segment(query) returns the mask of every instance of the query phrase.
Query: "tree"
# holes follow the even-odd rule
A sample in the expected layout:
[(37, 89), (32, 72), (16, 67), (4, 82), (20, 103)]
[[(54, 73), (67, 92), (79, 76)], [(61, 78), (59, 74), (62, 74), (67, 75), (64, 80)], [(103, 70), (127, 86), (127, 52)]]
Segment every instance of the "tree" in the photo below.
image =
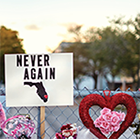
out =
[(137, 39), (137, 46), (136, 44), (137, 50), (138, 64), (138, 73), (137, 71), (138, 75), (137, 73), (138, 77), (138, 89), (140, 86), (140, 13), (138, 14), (137, 15), (135, 18), (134, 22), (132, 22), (133, 26), (134, 26), (135, 30), (134, 32)]
[[(73, 25), (68, 28), (68, 33), (71, 35), (73, 35), (71, 40), (73, 41), (73, 44), (68, 47), (62, 50), (65, 52), (73, 52), (74, 54), (74, 81), (78, 89), (78, 86), (82, 80), (83, 78), (83, 76), (87, 76), (92, 77), (92, 78), (95, 82), (94, 84), (94, 88), (98, 87), (97, 86), (97, 79), (99, 70), (101, 70), (101, 64), (99, 56), (97, 52), (99, 48), (98, 46), (97, 48), (95, 45), (96, 45), (94, 41), (97, 39), (97, 41), (100, 37), (96, 32), (96, 28), (94, 28), (92, 27), (84, 31), (82, 31), (82, 26), (80, 25)], [(93, 46), (94, 43), (94, 48), (90, 47)], [(103, 56), (101, 55), (100, 55), (101, 57)], [(100, 63), (100, 65), (98, 64)]]
[(103, 70), (103, 74), (107, 81), (110, 82), (107, 77), (108, 72), (111, 76), (112, 74), (112, 79), (111, 84), (112, 84), (110, 89), (114, 89), (115, 88), (115, 84), (114, 80), (116, 76), (120, 73), (121, 69), (119, 66), (119, 61), (120, 57), (123, 53), (122, 48), (122, 43), (123, 43), (122, 41), (121, 34), (119, 34), (117, 30), (112, 28), (113, 27), (107, 27), (101, 30), (99, 30), (99, 35), (100, 33), (101, 39), (99, 41), (99, 46), (101, 47), (100, 56), (102, 53), (103, 57), (103, 61), (102, 63), (104, 66), (102, 72)]
[(137, 80), (140, 82), (138, 79), (139, 78), (140, 60), (140, 44), (139, 40), (140, 36), (140, 14), (138, 14), (134, 20), (130, 19), (126, 21), (121, 17), (117, 18), (119, 19), (114, 19), (110, 21), (112, 26), (117, 29), (119, 33), (120, 33), (122, 37), (121, 38), (122, 43), (121, 52), (123, 52), (121, 58), (120, 56), (119, 64), (120, 69), (121, 67), (122, 74), (128, 77), (132, 77), (133, 81), (134, 84), (135, 82), (136, 84)]
[(10, 29), (8, 29), (4, 26), (1, 26), (0, 29), (0, 81), (5, 82), (4, 73), (5, 75), (4, 70), (4, 54), (12, 54), (21, 53), (25, 53), (25, 49), (24, 51), (22, 43), (23, 39), (20, 39), (18, 36), (18, 32)]
[[(64, 51), (68, 51), (68, 50), (74, 53), (74, 57), (75, 69), (74, 74), (75, 74), (74, 78), (76, 78), (76, 79), (80, 77), (80, 82), (82, 78), (82, 76), (87, 76), (91, 77), (94, 81), (94, 87), (92, 88), (97, 88), (97, 83), (98, 75), (102, 73), (105, 75), (106, 75), (105, 70), (108, 74), (108, 72), (112, 73), (113, 77), (118, 73), (116, 66), (113, 65), (115, 64), (117, 57), (118, 54), (115, 54), (114, 56), (114, 52), (116, 53), (116, 49), (118, 49), (116, 40), (117, 42), (116, 36), (117, 38), (117, 31), (111, 29), (111, 27), (107, 27), (104, 29), (99, 29), (91, 27), (83, 32), (81, 31), (82, 27), (79, 25), (78, 25), (68, 29), (68, 32), (74, 34), (74, 40), (76, 40), (73, 45), (65, 49), (64, 50)], [(115, 39), (116, 41), (114, 42)]]
[(63, 52), (73, 52), (74, 57), (73, 61), (74, 65), (74, 82), (76, 86), (77, 89), (79, 89), (79, 85), (83, 79), (84, 74), (85, 76), (84, 68), (85, 68), (87, 63), (85, 58), (84, 57), (84, 56), (86, 52), (84, 48), (84, 45), (86, 45), (80, 42), (74, 42), (76, 43), (72, 43), (70, 46), (63, 49)]
[[(78, 71), (76, 76), (75, 77), (82, 79), (83, 75), (89, 76), (93, 78), (95, 82), (95, 84), (94, 88), (96, 88), (98, 75), (101, 74), (109, 81), (106, 75), (109, 73), (112, 77), (112, 85), (111, 89), (114, 89), (114, 78), (119, 75), (122, 76), (132, 77), (134, 82), (136, 82), (138, 77), (139, 77), (139, 84), (140, 82), (140, 78), (137, 73), (139, 73), (140, 65), (140, 14), (138, 14), (134, 21), (130, 20), (126, 21), (123, 20), (123, 17), (115, 18), (117, 19), (110, 20), (111, 25), (107, 27), (103, 28), (96, 28), (92, 27), (87, 29), (88, 30), (83, 31), (81, 25), (73, 26), (68, 28), (68, 32), (70, 35), (72, 39), (74, 44), (68, 48), (71, 52), (74, 52), (75, 58), (74, 56), (75, 61), (79, 67), (75, 68), (75, 74), (77, 70)], [(80, 71), (79, 69), (80, 66)]]

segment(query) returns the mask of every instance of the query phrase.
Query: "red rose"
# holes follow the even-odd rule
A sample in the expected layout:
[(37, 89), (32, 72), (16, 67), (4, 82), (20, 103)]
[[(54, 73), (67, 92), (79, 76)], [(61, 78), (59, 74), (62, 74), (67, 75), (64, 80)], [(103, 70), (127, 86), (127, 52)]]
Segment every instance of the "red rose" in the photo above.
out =
[(67, 125), (63, 125), (61, 128), (61, 132), (63, 130), (68, 130), (72, 128), (71, 124), (65, 124)]

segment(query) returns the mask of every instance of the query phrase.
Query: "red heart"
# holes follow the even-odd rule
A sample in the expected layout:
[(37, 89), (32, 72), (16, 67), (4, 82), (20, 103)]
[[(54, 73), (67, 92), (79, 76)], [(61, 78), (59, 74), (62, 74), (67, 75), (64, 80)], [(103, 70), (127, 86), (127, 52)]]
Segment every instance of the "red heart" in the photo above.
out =
[(45, 97), (47, 100), (48, 96), (49, 95), (44, 95), (44, 99)]
[(102, 95), (96, 94), (91, 94), (86, 96), (81, 102), (79, 108), (79, 114), (82, 121), (85, 126), (96, 136), (100, 139), (107, 139), (107, 137), (101, 133), (101, 131), (97, 128), (95, 127), (94, 123), (89, 114), (89, 108), (94, 105), (97, 105), (101, 107), (102, 108), (106, 107), (112, 110), (113, 111), (115, 107), (119, 104), (123, 104), (126, 108), (127, 109), (127, 113), (125, 119), (121, 125), (119, 130), (111, 135), (109, 139), (118, 139), (121, 134), (123, 134), (127, 128), (131, 125), (135, 117), (136, 113), (136, 104), (134, 100), (130, 95), (124, 93), (120, 93), (113, 95), (115, 96), (110, 97), (110, 92), (108, 96), (105, 95), (105, 93), (104, 93), (105, 97), (100, 96)]

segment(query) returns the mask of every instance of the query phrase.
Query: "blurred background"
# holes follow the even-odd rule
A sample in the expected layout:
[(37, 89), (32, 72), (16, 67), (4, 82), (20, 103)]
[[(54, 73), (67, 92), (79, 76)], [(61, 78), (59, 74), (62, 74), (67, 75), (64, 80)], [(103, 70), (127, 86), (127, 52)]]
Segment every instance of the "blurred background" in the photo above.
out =
[(138, 90), (140, 86), (140, 8), (139, 10), (140, 0), (105, 0), (65, 0), (35, 0), (25, 1), (14, 0), (10, 1), (6, 0), (0, 0), (0, 87), (4, 86), (5, 81), (4, 74), (4, 54), (29, 53), (27, 54), (36, 53), (55, 53), (72, 52), (74, 55), (74, 85), (78, 89), (85, 87), (89, 89), (103, 89), (107, 87), (112, 90), (114, 90), (119, 87), (123, 90), (130, 88), (132, 90)]

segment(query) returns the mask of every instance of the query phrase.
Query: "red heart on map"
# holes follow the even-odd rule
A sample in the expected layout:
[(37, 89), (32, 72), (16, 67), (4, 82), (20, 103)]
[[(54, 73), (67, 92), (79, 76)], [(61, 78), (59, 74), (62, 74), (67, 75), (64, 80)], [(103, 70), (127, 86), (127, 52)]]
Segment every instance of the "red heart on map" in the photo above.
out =
[[(104, 93), (105, 97), (102, 96), (98, 94), (91, 94), (86, 96), (81, 102), (79, 108), (79, 114), (81, 119), (83, 123), (94, 135), (100, 139), (107, 139), (107, 137), (103, 134), (102, 133), (99, 129), (95, 127), (94, 122), (90, 116), (89, 114), (89, 110), (92, 106), (97, 105), (102, 108), (106, 107), (112, 110), (113, 111), (116, 106), (120, 104), (124, 105), (126, 107), (127, 111), (126, 118), (125, 116), (125, 121), (123, 121), (121, 125), (119, 130), (117, 132), (113, 132), (113, 134), (108, 138), (111, 139), (118, 139), (132, 123), (135, 117), (136, 113), (136, 104), (133, 98), (129, 95), (124, 93), (120, 93), (116, 94), (111, 97), (110, 96), (110, 92), (109, 90), (105, 90)], [(108, 96), (106, 96), (105, 92), (109, 92)]]

